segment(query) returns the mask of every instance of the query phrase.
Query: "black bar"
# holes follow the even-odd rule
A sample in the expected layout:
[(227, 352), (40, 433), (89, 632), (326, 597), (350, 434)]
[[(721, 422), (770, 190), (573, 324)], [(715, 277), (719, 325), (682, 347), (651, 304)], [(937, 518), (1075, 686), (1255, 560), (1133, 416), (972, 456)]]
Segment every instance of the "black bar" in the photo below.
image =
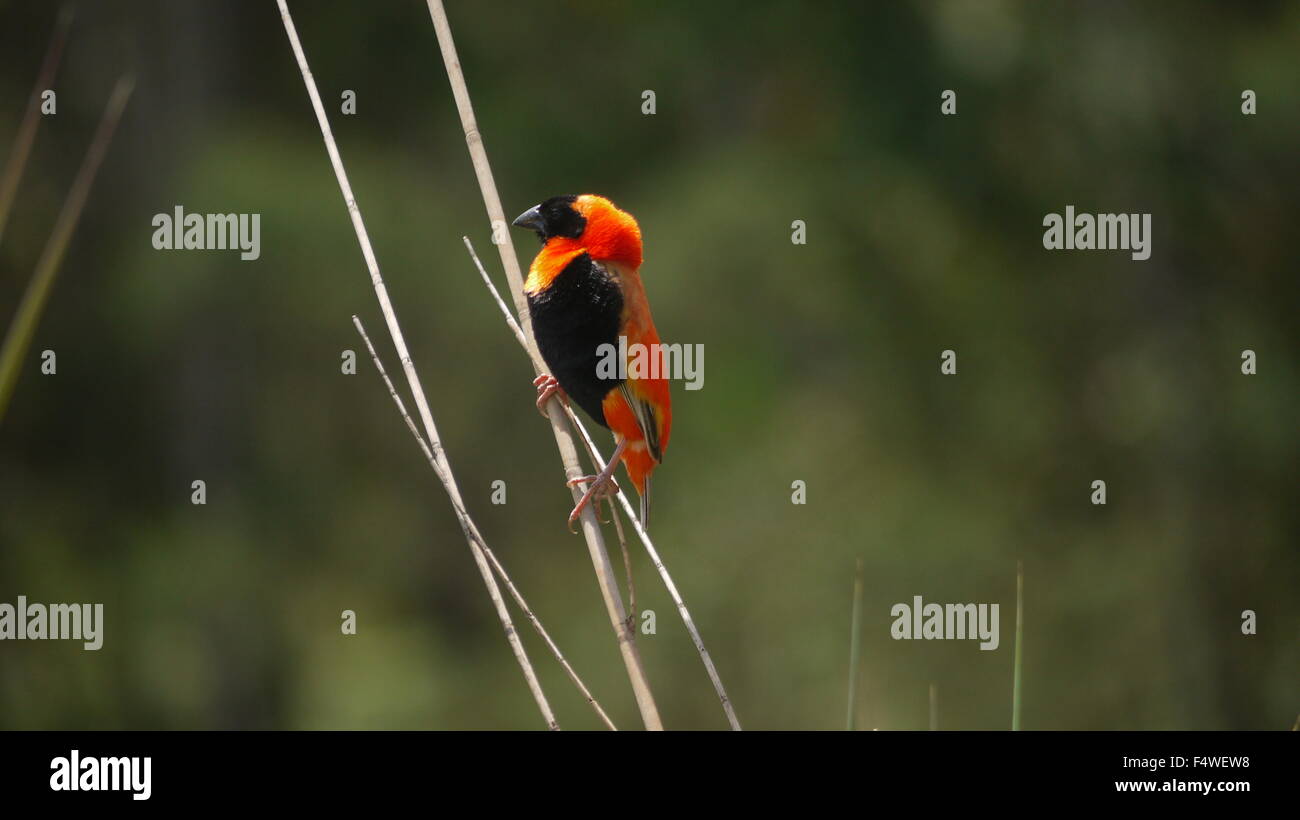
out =
[[(250, 807), (268, 799), (326, 808), (398, 799), (420, 806), (424, 800), (432, 813), (471, 811), (459, 801), (475, 798), (470, 788), (486, 788), (492, 802), (575, 803), (580, 793), (630, 790), (638, 805), (669, 800), (676, 790), (696, 791), (706, 800), (767, 800), (783, 794), (820, 803), (828, 799), (859, 801), (864, 808), (886, 799), (1022, 809), (1075, 803), (1182, 807), (1190, 802), (1221, 809), (1294, 798), (1297, 733), (1063, 733), (922, 732), (665, 734), (653, 737), (575, 733), (191, 732), (6, 732), (0, 760), (6, 796), (48, 807)], [(131, 791), (54, 791), (51, 782), (75, 749), (85, 778), (88, 757), (99, 761), (88, 766), (102, 774), (104, 757), (132, 757), (149, 759), (149, 798), (136, 800)], [(1187, 783), (1209, 783), (1214, 792), (1192, 791)]]

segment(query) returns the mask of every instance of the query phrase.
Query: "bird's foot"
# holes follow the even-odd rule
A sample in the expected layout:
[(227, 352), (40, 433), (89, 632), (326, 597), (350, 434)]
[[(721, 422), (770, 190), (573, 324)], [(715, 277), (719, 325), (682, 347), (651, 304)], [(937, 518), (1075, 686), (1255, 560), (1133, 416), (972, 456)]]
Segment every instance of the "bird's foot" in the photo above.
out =
[(584, 483), (590, 482), (590, 486), (572, 510), (568, 518), (568, 525), (570, 532), (574, 532), (573, 526), (584, 508), (594, 500), (597, 504), (596, 516), (599, 521), (599, 501), (610, 499), (621, 491), (611, 473), (602, 475), (586, 476), (568, 480), (565, 485), (571, 487)]
[(539, 412), (543, 417), (549, 418), (546, 408), (546, 404), (550, 398), (558, 393), (562, 401), (567, 401), (567, 397), (556, 379), (548, 374), (542, 374), (534, 379), (533, 383), (537, 390), (538, 395), (536, 405)]

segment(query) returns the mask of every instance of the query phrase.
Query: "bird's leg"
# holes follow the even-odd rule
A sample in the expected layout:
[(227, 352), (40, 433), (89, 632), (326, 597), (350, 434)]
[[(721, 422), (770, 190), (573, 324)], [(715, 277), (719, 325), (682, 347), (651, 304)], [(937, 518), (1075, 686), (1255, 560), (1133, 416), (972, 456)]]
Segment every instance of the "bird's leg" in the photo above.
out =
[(538, 397), (536, 403), (537, 409), (542, 416), (549, 418), (548, 414), (545, 408), (547, 401), (554, 395), (558, 393), (562, 401), (567, 402), (567, 397), (556, 379), (549, 374), (541, 374), (534, 379), (533, 384), (537, 389)]
[(587, 482), (591, 482), (589, 487), (580, 499), (569, 515), (568, 524), (570, 531), (574, 532), (573, 525), (580, 515), (585, 506), (594, 499), (606, 498), (620, 491), (612, 476), (627, 446), (627, 439), (622, 439), (618, 444), (604, 469), (597, 476), (585, 476), (568, 480), (565, 485), (572, 486)]

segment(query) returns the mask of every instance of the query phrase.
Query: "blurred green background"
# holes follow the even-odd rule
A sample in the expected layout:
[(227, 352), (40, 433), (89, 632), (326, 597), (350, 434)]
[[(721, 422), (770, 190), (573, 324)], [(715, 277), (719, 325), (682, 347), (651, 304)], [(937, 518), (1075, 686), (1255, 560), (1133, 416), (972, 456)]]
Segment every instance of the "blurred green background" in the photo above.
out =
[[(841, 728), (844, 724), (854, 560), (865, 565), (859, 727), (926, 728), (929, 685), (937, 685), (941, 729), (1009, 727), (1017, 560), (1025, 561), (1024, 728), (1287, 729), (1300, 709), (1294, 220), (1300, 183), (1299, 4), (628, 2), (448, 2), (449, 15), (506, 210), (511, 215), (554, 193), (601, 192), (638, 216), (646, 239), (644, 278), (664, 340), (705, 345), (705, 389), (674, 389), (675, 434), (656, 483), (654, 533), (747, 728)], [(8, 324), (117, 75), (134, 68), (139, 79), (0, 428), (0, 601), (103, 602), (104, 649), (62, 641), (0, 643), (0, 728), (542, 728), (445, 497), (363, 352), (355, 375), (340, 374), (341, 351), (363, 351), (349, 318), (360, 314), (393, 371), (398, 366), (274, 2), (82, 3), (57, 81), (58, 115), (44, 118), (0, 253), (0, 323)], [(466, 233), (504, 285), (427, 11), (422, 2), (299, 2), (292, 9), (383, 271), (469, 509), (545, 624), (622, 729), (639, 721), (582, 540), (563, 527), (570, 500), (550, 433), (533, 408), (532, 373), (462, 249)], [(654, 571), (637, 548), (638, 598), (659, 620), (639, 646), (668, 728), (725, 728), (707, 677)], [(0, 2), (0, 154), (7, 156), (57, 13), (54, 2)], [(1153, 256), (1044, 251), (1042, 217), (1072, 204), (1081, 211), (1152, 213)], [(892, 641), (890, 607), (917, 594), (932, 602), (1001, 603), (1001, 648), (987, 653), (970, 641)], [(180, 205), (188, 211), (261, 213), (262, 256), (153, 250), (151, 217)], [(596, 728), (597, 721), (529, 629), (520, 627), (563, 728)], [(58, 375), (40, 375), (39, 350), (57, 351)], [(958, 116), (939, 115), (942, 90), (957, 91)], [(941, 350), (957, 351), (958, 375), (939, 374)], [(1239, 373), (1244, 348), (1258, 352), (1258, 376)], [(358, 612), (358, 635), (339, 634), (343, 609)], [(1092, 480), (1108, 481), (1108, 505), (1090, 504)], [(1244, 88), (1258, 93), (1258, 116), (1240, 114)], [(357, 91), (357, 115), (339, 114), (342, 90)], [(1241, 635), (1242, 610), (1258, 612), (1258, 635)], [(207, 481), (207, 505), (190, 504), (192, 480)], [(807, 222), (807, 245), (790, 243), (792, 220)], [(790, 503), (792, 481), (807, 482), (807, 505)], [(507, 482), (507, 505), (489, 503), (496, 479)], [(640, 113), (644, 89), (656, 91), (657, 114)], [(536, 243), (516, 234), (525, 266)]]

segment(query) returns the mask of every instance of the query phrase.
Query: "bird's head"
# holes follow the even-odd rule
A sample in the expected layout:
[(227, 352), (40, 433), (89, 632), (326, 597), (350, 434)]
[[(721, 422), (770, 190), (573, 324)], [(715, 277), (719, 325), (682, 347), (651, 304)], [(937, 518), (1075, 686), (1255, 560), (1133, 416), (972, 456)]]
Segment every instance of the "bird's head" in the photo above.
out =
[(598, 261), (616, 261), (635, 269), (640, 267), (642, 260), (642, 246), (640, 229), (635, 219), (604, 197), (591, 194), (552, 197), (526, 211), (514, 220), (513, 225), (534, 230), (546, 247), (558, 251), (581, 249)]

